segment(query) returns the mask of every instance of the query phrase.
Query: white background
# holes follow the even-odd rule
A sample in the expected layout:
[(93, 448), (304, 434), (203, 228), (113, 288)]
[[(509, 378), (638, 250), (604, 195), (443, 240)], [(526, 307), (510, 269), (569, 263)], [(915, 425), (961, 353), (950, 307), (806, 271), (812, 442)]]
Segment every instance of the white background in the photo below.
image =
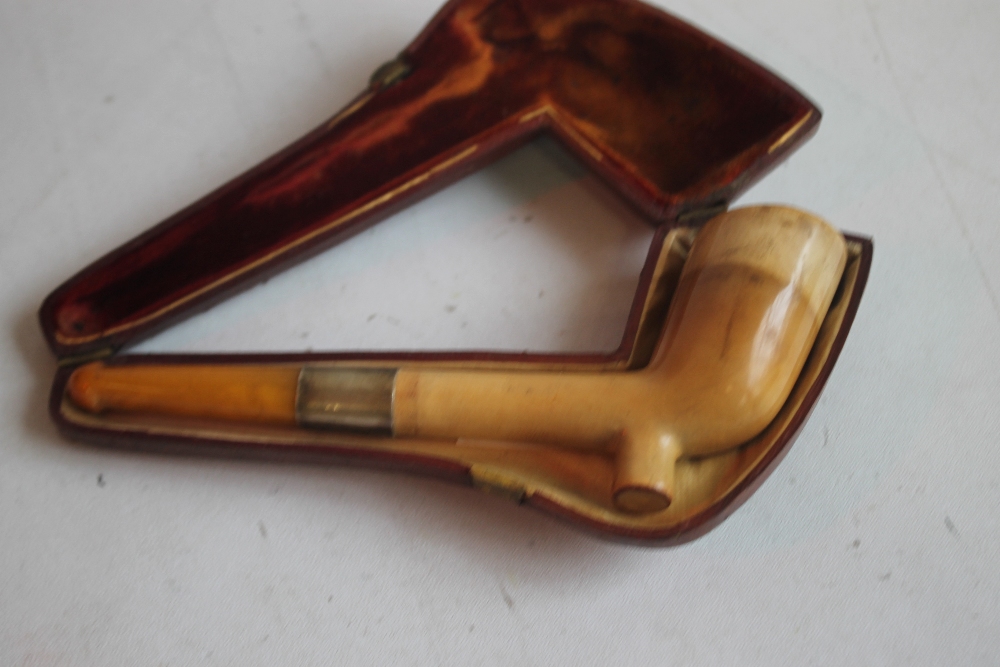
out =
[[(44, 410), (55, 363), (39, 332), (34, 311), (50, 290), (87, 263), (279, 149), (335, 112), (366, 84), (369, 73), (403, 47), (438, 8), (436, 1), (262, 0), (0, 0), (0, 370), (0, 665), (656, 664), (661, 665), (996, 665), (1000, 659), (1000, 228), (1000, 5), (994, 0), (711, 0), (677, 0), (667, 7), (754, 56), (814, 98), (826, 114), (817, 136), (741, 201), (778, 201), (813, 210), (842, 228), (875, 237), (873, 273), (847, 345), (811, 420), (783, 463), (755, 496), (715, 531), (688, 546), (657, 550), (606, 543), (506, 501), (438, 482), (371, 471), (145, 455), (78, 445), (58, 437)], [(142, 345), (145, 350), (268, 350), (467, 347), (551, 350), (607, 349), (616, 345), (650, 231), (550, 143), (541, 142), (312, 261)]]

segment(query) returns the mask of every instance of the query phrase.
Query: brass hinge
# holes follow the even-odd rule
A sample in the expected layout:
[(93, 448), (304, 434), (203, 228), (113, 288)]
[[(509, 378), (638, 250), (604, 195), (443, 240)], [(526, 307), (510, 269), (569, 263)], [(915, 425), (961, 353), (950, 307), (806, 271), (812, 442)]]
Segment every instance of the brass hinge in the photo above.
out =
[(63, 357), (59, 359), (57, 363), (59, 367), (73, 366), (89, 362), (98, 360), (112, 356), (116, 352), (114, 348), (108, 347), (85, 353)]
[(403, 60), (402, 56), (398, 57), (383, 64), (377, 68), (370, 78), (369, 85), (371, 90), (378, 91), (388, 87), (407, 77), (411, 73), (412, 69), (410, 65)]
[(699, 225), (718, 215), (727, 211), (729, 203), (725, 201), (701, 208), (688, 211), (680, 214), (677, 219), (678, 223), (684, 225), (695, 224)]

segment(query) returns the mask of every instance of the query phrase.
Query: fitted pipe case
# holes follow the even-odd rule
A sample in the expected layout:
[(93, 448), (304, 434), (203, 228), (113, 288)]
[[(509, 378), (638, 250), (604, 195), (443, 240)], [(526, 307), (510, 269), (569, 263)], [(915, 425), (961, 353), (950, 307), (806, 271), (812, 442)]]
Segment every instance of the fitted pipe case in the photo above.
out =
[[(39, 313), (43, 331), (60, 364), (49, 399), (52, 418), (67, 437), (108, 445), (194, 454), (264, 457), (391, 468), (469, 484), (537, 508), (608, 537), (653, 544), (672, 544), (695, 538), (719, 523), (756, 489), (784, 455), (811, 411), (844, 343), (867, 279), (872, 250), (871, 240), (846, 234), (848, 261), (836, 295), (791, 396), (764, 432), (730, 453), (678, 462), (676, 497), (666, 510), (640, 515), (619, 511), (612, 502), (613, 456), (520, 443), (415, 440), (310, 429), (82, 411), (66, 397), (66, 383), (74, 367), (97, 358), (109, 364), (160, 363), (243, 363), (288, 365), (411, 366), (623, 371), (643, 367), (652, 355), (690, 246), (700, 227), (810, 136), (820, 121), (820, 111), (792, 87), (736, 51), (663, 12), (630, 0), (455, 0), (445, 5), (412, 44), (373, 75), (370, 86), (335, 116), (292, 145), (79, 272), (47, 297)], [(619, 348), (609, 354), (518, 354), (495, 352), (334, 352), (262, 355), (128, 355), (123, 348), (344, 239), (495, 160), (544, 133), (554, 137), (656, 228)]]

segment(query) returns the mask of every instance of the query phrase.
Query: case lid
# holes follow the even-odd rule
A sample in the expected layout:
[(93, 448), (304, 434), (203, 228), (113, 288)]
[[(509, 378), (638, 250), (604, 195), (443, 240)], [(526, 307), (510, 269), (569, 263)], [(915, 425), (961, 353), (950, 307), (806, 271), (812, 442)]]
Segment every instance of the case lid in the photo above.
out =
[(726, 204), (807, 137), (821, 119), (818, 109), (789, 85), (729, 47), (673, 17), (634, 0), (452, 0), (400, 56), (375, 72), (370, 87), (337, 115), (289, 147), (79, 272), (46, 298), (39, 316), (50, 347), (61, 357), (107, 354), (287, 265), (344, 238), (481, 167), (545, 131), (555, 135), (590, 168), (656, 224), (670, 225)]

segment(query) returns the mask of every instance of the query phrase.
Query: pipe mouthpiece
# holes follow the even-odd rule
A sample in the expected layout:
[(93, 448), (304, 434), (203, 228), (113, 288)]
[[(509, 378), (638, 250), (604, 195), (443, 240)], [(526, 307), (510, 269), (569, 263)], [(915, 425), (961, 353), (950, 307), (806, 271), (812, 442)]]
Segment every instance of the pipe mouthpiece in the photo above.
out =
[(101, 372), (104, 366), (99, 362), (92, 362), (75, 370), (68, 381), (67, 390), (72, 402), (81, 408), (91, 413), (97, 414), (102, 413), (105, 407), (101, 397), (101, 392), (99, 387)]

